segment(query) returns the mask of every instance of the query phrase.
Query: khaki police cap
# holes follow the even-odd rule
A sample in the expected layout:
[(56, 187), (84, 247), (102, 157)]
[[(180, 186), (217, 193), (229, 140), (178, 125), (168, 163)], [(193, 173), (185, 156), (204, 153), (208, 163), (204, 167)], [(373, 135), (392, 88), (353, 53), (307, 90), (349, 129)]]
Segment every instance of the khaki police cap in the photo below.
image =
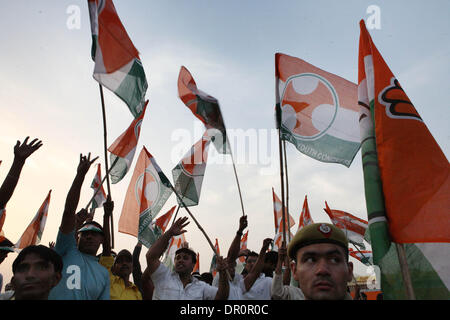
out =
[(306, 226), (299, 230), (289, 244), (287, 250), (288, 256), (292, 259), (296, 259), (296, 254), (299, 249), (306, 246), (314, 244), (323, 243), (330, 243), (342, 246), (347, 252), (348, 248), (348, 240), (346, 236), (342, 230), (332, 224), (326, 223), (315, 223), (310, 225)]

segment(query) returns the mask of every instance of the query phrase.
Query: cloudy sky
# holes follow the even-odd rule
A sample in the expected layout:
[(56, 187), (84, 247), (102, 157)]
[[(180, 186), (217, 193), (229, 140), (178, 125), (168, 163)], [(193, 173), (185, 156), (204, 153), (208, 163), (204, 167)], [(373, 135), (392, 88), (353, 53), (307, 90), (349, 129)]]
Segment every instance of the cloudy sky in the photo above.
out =
[[(273, 113), (275, 100), (274, 53), (280, 52), (301, 58), (318, 67), (357, 83), (359, 21), (373, 18), (372, 5), (379, 11), (379, 27), (369, 30), (376, 45), (448, 158), (450, 147), (449, 117), (450, 83), (450, 2), (437, 0), (425, 3), (421, 1), (314, 1), (284, 0), (215, 1), (205, 0), (137, 1), (114, 0), (116, 9), (142, 60), (149, 85), (147, 96), (149, 102), (133, 167), (142, 146), (146, 146), (168, 177), (172, 178), (171, 171), (180, 158), (203, 133), (201, 124), (182, 103), (177, 94), (177, 77), (182, 64), (190, 70), (199, 88), (218, 99), (230, 136), (249, 226), (248, 247), (258, 252), (264, 238), (274, 236), (272, 188), (280, 195), (279, 161)], [(51, 188), (52, 194), (48, 218), (42, 241), (45, 245), (56, 239), (66, 196), (75, 175), (80, 153), (98, 155), (100, 163), (104, 163), (102, 117), (98, 84), (92, 77), (94, 64), (90, 57), (91, 31), (86, 1), (12, 1), (0, 0), (0, 35), (3, 45), (0, 56), (2, 74), (0, 78), (0, 124), (2, 131), (0, 138), (0, 182), (4, 179), (12, 162), (14, 143), (28, 136), (42, 139), (44, 146), (27, 160), (15, 192), (8, 205), (4, 232), (13, 242), (17, 241)], [(323, 210), (325, 200), (333, 208), (346, 211), (367, 220), (360, 152), (349, 168), (336, 164), (321, 163), (298, 152), (292, 145), (287, 145), (290, 192), (290, 211), (297, 224), (305, 195), (307, 195), (313, 219), (318, 222), (330, 222)], [(190, 208), (212, 240), (218, 238), (222, 253), (226, 252), (236, 230), (242, 212), (230, 157), (220, 158), (211, 147), (199, 206)], [(128, 127), (133, 118), (125, 104), (105, 89), (105, 98), (109, 145)], [(137, 239), (116, 231), (125, 194), (132, 171), (110, 191), (115, 203), (115, 249), (133, 249)], [(193, 249), (200, 252), (200, 272), (208, 271), (212, 252), (200, 231), (191, 223), (187, 228), (186, 238)], [(79, 208), (84, 207), (92, 195), (91, 182), (96, 170), (90, 169), (84, 182)], [(11, 254), (0, 267), (6, 284), (11, 276), (11, 264), (17, 254)], [(165, 212), (177, 202), (172, 194), (161, 212)], [(364, 275), (367, 269), (355, 260), (356, 273)], [(99, 209), (94, 220), (102, 221), (102, 213)], [(145, 266), (144, 249), (140, 261)]]

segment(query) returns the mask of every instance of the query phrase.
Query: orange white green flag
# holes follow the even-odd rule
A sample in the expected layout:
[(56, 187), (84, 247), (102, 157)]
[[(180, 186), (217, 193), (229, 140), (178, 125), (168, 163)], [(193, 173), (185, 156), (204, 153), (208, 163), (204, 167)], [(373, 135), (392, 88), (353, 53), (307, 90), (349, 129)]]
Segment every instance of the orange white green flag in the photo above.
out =
[(301, 59), (280, 53), (275, 53), (276, 82), (276, 103), (281, 112), (280, 126), (282, 139), (291, 142), (298, 150), (306, 155), (322, 162), (339, 163), (349, 167), (360, 147), (360, 140), (358, 124), (359, 110), (357, 102), (357, 85), (333, 74), (320, 69)]
[(111, 183), (115, 184), (122, 180), (131, 167), (136, 150), (141, 130), (141, 126), (144, 118), (148, 102), (147, 100), (141, 113), (138, 117), (133, 120), (127, 130), (118, 137), (108, 149), (110, 153), (110, 158), (111, 166), (110, 171)]
[(314, 222), (311, 216), (306, 195), (305, 196), (305, 197), (301, 214), (299, 219), (299, 223), (298, 227), (297, 232), (301, 229), (306, 226), (314, 223)]
[[(205, 173), (207, 162), (210, 139), (205, 132), (205, 133), (199, 141), (195, 143), (187, 153), (175, 167), (172, 171), (174, 184), (174, 187), (177, 192), (186, 206), (193, 206), (198, 205), (200, 196), (203, 179)], [(178, 203), (181, 205), (180, 200), (177, 196)]]
[(15, 245), (15, 248), (22, 249), (28, 246), (33, 245), (37, 245), (40, 243), (45, 226), (48, 214), (49, 205), (51, 196), (51, 189), (47, 196), (36, 214), (18, 241)]
[[(281, 201), (272, 188), (273, 197), (274, 213), (275, 235), (274, 239), (273, 248), (276, 252), (282, 245), (284, 231), (283, 224), (282, 203)], [(293, 217), (289, 214), (285, 214), (286, 232), (286, 246), (293, 237), (293, 235), (290, 230), (295, 224)], [(285, 213), (287, 210), (285, 207)]]
[(198, 89), (196, 83), (191, 74), (183, 65), (180, 70), (178, 81), (178, 93), (180, 98), (183, 102), (200, 121), (204, 124), (213, 143), (219, 153), (226, 154), (231, 153), (229, 143), (227, 138), (225, 126), (218, 100), (204, 92)]
[(113, 92), (126, 103), (134, 118), (137, 118), (142, 111), (146, 92), (148, 86), (144, 70), (137, 50), (134, 46), (125, 29), (118, 15), (112, 0), (88, 0), (88, 4), (91, 24), (92, 42), (91, 54), (95, 64), (93, 78)]
[(220, 255), (220, 250), (219, 245), (217, 237), (215, 240), (215, 244), (214, 246), (217, 254), (218, 255), (214, 254), (213, 255), (210, 266), (210, 271), (213, 275), (213, 279), (216, 276), (217, 272), (216, 268), (217, 264), (217, 255), (221, 256)]
[(199, 253), (197, 253), (196, 256), (196, 263), (193, 269), (192, 273), (196, 272), (200, 272), (199, 259)]
[(358, 72), (358, 98), (360, 109), (361, 144), (366, 201), (370, 236), (374, 263), (381, 268), (381, 286), (386, 299), (406, 299), (406, 293), (401, 272), (395, 243), (403, 243), (413, 289), (416, 299), (450, 299), (450, 271), (447, 258), (450, 254), (450, 196), (450, 169), (449, 162), (436, 142), (416, 109), (377, 49), (366, 28), (363, 20), (360, 20), (360, 29)]
[(104, 190), (102, 183), (101, 185), (102, 180), (101, 175), (101, 164), (97, 164), (97, 171), (91, 184), (91, 188), (94, 189), (95, 196), (92, 202), (92, 209), (95, 209), (103, 206), (103, 205), (106, 200), (106, 194)]
[(373, 264), (372, 253), (372, 251), (368, 250), (354, 250), (351, 248), (349, 248), (349, 255), (358, 260), (362, 263), (368, 266), (374, 265)]
[(368, 226), (368, 222), (342, 210), (330, 209), (330, 208), (325, 200), (326, 209), (325, 207), (324, 210), (328, 215), (334, 225), (342, 230), (346, 235), (349, 241), (355, 245), (357, 245), (362, 248), (365, 248), (364, 241), (364, 237)]
[(172, 193), (172, 187), (170, 182), (159, 167), (151, 154), (143, 147), (136, 164), (135, 169), (126, 194), (119, 222), (119, 232), (126, 233), (134, 236), (141, 240), (146, 238), (146, 234), (150, 231), (149, 227), (156, 216)]
[(149, 247), (164, 233), (171, 218), (176, 207), (177, 206), (173, 206), (169, 211), (151, 223), (150, 227), (146, 231), (141, 234), (140, 241), (142, 243), (147, 247)]
[[(248, 230), (242, 237), (240, 241), (240, 250), (244, 250), (247, 249), (248, 235)], [(246, 257), (242, 256), (238, 258), (238, 259), (240, 263), (244, 263), (245, 262), (245, 258)]]
[(165, 253), (165, 256), (163, 260), (163, 264), (167, 266), (170, 270), (172, 270), (174, 265), (174, 259), (176, 251), (181, 248), (185, 245), (187, 244), (186, 239), (184, 234), (180, 234), (182, 235), (175, 236), (171, 238), (169, 245)]

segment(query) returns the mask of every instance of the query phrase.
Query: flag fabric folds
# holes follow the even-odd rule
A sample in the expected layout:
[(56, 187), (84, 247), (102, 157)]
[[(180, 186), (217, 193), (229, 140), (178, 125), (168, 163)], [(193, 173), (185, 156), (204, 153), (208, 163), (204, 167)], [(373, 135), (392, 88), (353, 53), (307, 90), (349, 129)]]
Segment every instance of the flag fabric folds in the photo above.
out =
[(372, 251), (366, 250), (354, 250), (351, 248), (349, 248), (349, 252), (350, 256), (351, 256), (367, 266), (371, 266), (373, 264), (372, 255)]
[(177, 206), (173, 206), (169, 211), (151, 223), (147, 230), (141, 234), (139, 241), (149, 248), (165, 231), (170, 220), (176, 207)]
[(15, 245), (15, 248), (22, 249), (28, 246), (33, 245), (37, 245), (40, 243), (45, 226), (47, 218), (51, 195), (51, 189), (47, 196), (36, 214), (18, 241)]
[(98, 208), (103, 206), (103, 205), (106, 200), (106, 194), (104, 190), (103, 185), (101, 185), (102, 178), (101, 177), (101, 164), (97, 164), (97, 171), (91, 184), (91, 188), (94, 189), (95, 196), (94, 197), (91, 208), (94, 209)]
[(450, 275), (447, 258), (450, 254), (450, 222), (449, 215), (450, 199), (449, 195), (450, 187), (449, 163), (429, 131), (421, 117), (377, 49), (366, 28), (363, 20), (360, 20), (360, 29), (358, 73), (358, 101), (360, 108), (361, 149), (367, 210), (370, 236), (374, 263), (380, 267), (381, 275), (381, 285), (385, 299), (406, 299), (406, 291), (398, 256), (396, 243), (403, 244), (415, 298), (420, 299), (450, 299)]
[(180, 98), (183, 102), (200, 121), (202, 121), (208, 131), (208, 134), (213, 142), (218, 152), (223, 154), (227, 154), (231, 153), (228, 141), (224, 122), (218, 100), (198, 89), (196, 83), (191, 74), (183, 65), (180, 70), (178, 81), (178, 93)]
[(357, 85), (333, 74), (320, 69), (300, 59), (280, 53), (275, 53), (276, 81), (276, 103), (281, 112), (280, 126), (282, 139), (291, 142), (298, 150), (306, 155), (322, 162), (339, 163), (349, 167), (360, 147), (360, 139), (358, 123)]
[(152, 155), (143, 147), (136, 164), (135, 169), (126, 194), (119, 222), (119, 232), (126, 233), (135, 236), (140, 240), (146, 238), (150, 232), (149, 226), (153, 220), (172, 193), (172, 189), (170, 182), (161, 170)]
[[(198, 205), (200, 196), (203, 179), (206, 168), (210, 139), (205, 133), (199, 141), (195, 143), (187, 153), (175, 167), (172, 171), (174, 184), (174, 187), (177, 192), (186, 206), (193, 206)], [(181, 205), (180, 199), (177, 198), (177, 202)]]
[(140, 134), (141, 128), (148, 102), (147, 100), (141, 113), (136, 119), (134, 119), (126, 131), (121, 134), (108, 149), (110, 153), (110, 160), (111, 166), (110, 171), (111, 183), (115, 184), (122, 180), (122, 179), (130, 169), (136, 150)]
[(216, 276), (217, 272), (216, 268), (217, 262), (217, 255), (220, 256), (220, 250), (219, 245), (217, 237), (215, 240), (215, 244), (214, 246), (217, 254), (218, 255), (214, 254), (213, 255), (210, 266), (210, 271), (213, 275), (213, 279)]
[(311, 216), (306, 195), (305, 196), (305, 197), (301, 214), (299, 219), (299, 223), (297, 232), (301, 229), (306, 226), (314, 223), (314, 222)]
[(200, 272), (199, 261), (199, 253), (197, 253), (196, 256), (196, 263), (193, 269), (192, 273), (196, 272)]
[[(274, 213), (275, 235), (274, 239), (273, 248), (276, 251), (282, 245), (283, 237), (283, 220), (282, 207), (282, 203), (272, 188), (273, 197)], [(286, 215), (286, 209), (285, 207), (286, 237), (286, 247), (289, 242), (293, 237), (293, 235), (290, 230), (295, 224), (293, 217), (289, 214)]]
[(119, 18), (112, 0), (88, 0), (92, 38), (92, 43), (91, 54), (95, 64), (93, 77), (102, 85), (114, 92), (118, 97), (126, 103), (134, 118), (137, 118), (142, 111), (146, 92), (148, 86), (143, 66), (138, 53)]
[(344, 211), (332, 209), (330, 209), (326, 201), (325, 203), (326, 207), (324, 210), (330, 218), (333, 224), (342, 230), (346, 235), (350, 242), (364, 249), (365, 247), (364, 242), (363, 242), (368, 223), (364, 220)]

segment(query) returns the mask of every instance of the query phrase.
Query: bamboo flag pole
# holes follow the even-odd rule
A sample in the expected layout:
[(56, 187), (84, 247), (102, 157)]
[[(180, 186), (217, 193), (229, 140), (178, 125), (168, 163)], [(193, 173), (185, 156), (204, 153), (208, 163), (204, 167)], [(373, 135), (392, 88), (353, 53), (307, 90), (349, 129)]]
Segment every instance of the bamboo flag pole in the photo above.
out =
[(245, 215), (243, 202), (242, 195), (241, 191), (238, 177), (233, 155), (229, 142), (230, 141), (227, 135), (225, 133), (226, 140), (225, 149), (227, 145), (230, 147), (229, 152), (230, 150), (230, 156), (232, 160), (233, 168), (236, 181), (238, 189), (238, 191), (240, 199), (241, 208), (242, 212), (242, 216), (244, 216)]
[(276, 123), (278, 131), (279, 149), (280, 168), (281, 190), (282, 212), (283, 234), (283, 240), (286, 244), (287, 243), (286, 238), (286, 229), (285, 208), (285, 204), (284, 183), (283, 158), (283, 151), (281, 137), (281, 109), (279, 104), (277, 104), (276, 107)]
[(287, 233), (289, 241), (290, 243), (291, 239), (291, 234), (290, 230), (291, 226), (290, 227), (289, 208), (289, 189), (288, 178), (287, 161), (286, 146), (286, 142), (287, 141), (283, 140), (284, 164), (285, 166), (286, 188), (286, 205), (287, 229)]
[(406, 257), (406, 252), (404, 247), (403, 244), (399, 243), (395, 243), (399, 260), (401, 270), (404, 284), (405, 286), (407, 297), (410, 300), (416, 300), (415, 295), (412, 283), (408, 265)]
[[(103, 118), (104, 138), (104, 143), (105, 165), (105, 169), (108, 173), (108, 162), (107, 145), (107, 134), (106, 119), (106, 115), (104, 99), (104, 98), (102, 86), (99, 82), (99, 87), (101, 99), (102, 111)], [(110, 224), (111, 244), (111, 248), (114, 248), (114, 235), (113, 220), (113, 216), (111, 213), (110, 218)], [(112, 200), (109, 176), (107, 173), (106, 177), (108, 194)]]

